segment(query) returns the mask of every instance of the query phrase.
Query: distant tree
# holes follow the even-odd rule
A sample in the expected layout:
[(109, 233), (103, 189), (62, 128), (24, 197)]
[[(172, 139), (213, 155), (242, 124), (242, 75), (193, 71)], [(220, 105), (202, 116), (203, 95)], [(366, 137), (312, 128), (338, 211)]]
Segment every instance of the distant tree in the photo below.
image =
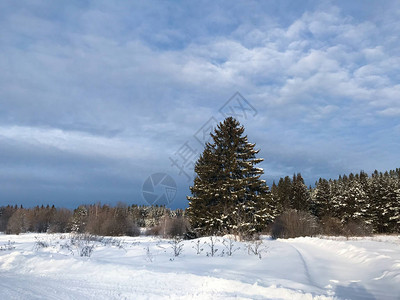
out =
[(272, 210), (271, 208), (273, 219), (274, 219), (278, 216), (283, 212), (283, 208), (280, 201), (279, 195), (279, 191), (278, 184), (277, 186), (274, 180), (273, 183), (271, 187), (271, 196)]
[(82, 205), (75, 209), (74, 211), (70, 226), (72, 232), (76, 233), (80, 233), (85, 232), (86, 227), (88, 219), (88, 210), (86, 206)]
[(54, 233), (65, 233), (70, 231), (69, 225), (72, 217), (72, 211), (68, 209), (64, 208), (58, 208), (60, 209), (56, 209), (56, 210), (50, 224), (48, 231)]
[(27, 224), (26, 213), (25, 209), (21, 208), (20, 208), (16, 210), (15, 211), (8, 221), (7, 228), (6, 232), (9, 234), (18, 234), (26, 232), (27, 228)]
[(331, 201), (330, 186), (329, 182), (325, 179), (320, 178), (317, 184), (313, 193), (313, 214), (319, 218), (320, 220), (324, 217), (332, 215), (330, 209)]
[(280, 214), (287, 210), (291, 208), (291, 203), (293, 196), (293, 183), (288, 175), (284, 178), (280, 178), (277, 188), (277, 197), (278, 205), (277, 203), (279, 214)]
[(197, 175), (191, 188), (192, 196), (188, 196), (189, 203), (188, 214), (192, 226), (201, 234), (211, 234), (230, 233), (242, 235), (247, 235), (264, 228), (267, 223), (273, 219), (273, 211), (270, 193), (267, 184), (259, 178), (263, 173), (262, 169), (255, 166), (264, 159), (255, 157), (259, 150), (255, 150), (255, 144), (248, 143), (247, 136), (243, 136), (244, 128), (235, 118), (229, 117), (219, 124), (211, 136), (213, 143), (207, 143), (204, 151), (195, 165), (195, 171)]
[(375, 171), (371, 178), (369, 195), (370, 201), (370, 207), (369, 214), (372, 218), (372, 222), (375, 231), (379, 233), (394, 232), (398, 232), (399, 228), (399, 219), (400, 217), (398, 213), (400, 204), (399, 199), (399, 182), (395, 175), (396, 173), (392, 171), (390, 175), (389, 172), (381, 173)]
[(396, 175), (397, 177), (393, 180), (392, 185), (393, 190), (394, 188), (394, 194), (392, 199), (391, 200), (390, 209), (389, 207), (390, 214), (390, 218), (389, 218), (391, 226), (392, 231), (395, 232), (400, 232), (400, 175)]
[(1, 207), (0, 210), (0, 232), (6, 232), (7, 230), (8, 221), (17, 209), (17, 208), (13, 206), (8, 205), (4, 207)]
[(343, 194), (344, 188), (344, 184), (342, 176), (339, 176), (339, 178), (335, 180), (334, 180), (330, 183), (331, 191), (331, 205), (330, 207), (331, 211), (331, 215), (336, 218), (341, 219), (341, 218), (343, 211), (342, 207), (343, 205), (344, 198)]
[(365, 221), (367, 202), (367, 195), (362, 184), (358, 175), (355, 176), (351, 173), (350, 173), (347, 181), (343, 188), (342, 194), (343, 196), (342, 205), (342, 211), (341, 215), (342, 223), (347, 223), (351, 221), (359, 223)]
[(294, 209), (300, 211), (309, 211), (311, 207), (311, 200), (310, 193), (300, 173), (296, 174), (298, 175), (293, 175), (292, 187), (292, 191), (291, 206)]

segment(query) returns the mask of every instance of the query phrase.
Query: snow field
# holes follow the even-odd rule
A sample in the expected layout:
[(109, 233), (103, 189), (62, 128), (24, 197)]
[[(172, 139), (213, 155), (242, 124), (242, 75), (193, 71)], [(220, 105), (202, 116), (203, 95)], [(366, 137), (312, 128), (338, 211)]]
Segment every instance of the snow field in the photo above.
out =
[[(181, 242), (183, 252), (175, 258), (171, 240), (149, 237), (119, 237), (101, 241), (87, 242), (94, 248), (90, 257), (80, 256), (79, 247), (71, 244), (70, 234), (24, 234), (19, 236), (13, 235), (0, 235), (0, 299), (269, 299), (400, 299), (400, 238), (396, 236), (382, 236), (355, 239), (301, 238), (282, 240), (272, 240), (265, 236), (258, 247), (259, 255), (253, 253), (257, 244), (233, 241), (232, 256), (226, 254), (230, 251), (221, 243), (225, 239), (226, 246), (228, 237), (218, 237), (215, 255), (211, 257), (210, 238)], [(42, 242), (48, 247), (37, 247)], [(200, 248), (195, 247), (198, 241)]]

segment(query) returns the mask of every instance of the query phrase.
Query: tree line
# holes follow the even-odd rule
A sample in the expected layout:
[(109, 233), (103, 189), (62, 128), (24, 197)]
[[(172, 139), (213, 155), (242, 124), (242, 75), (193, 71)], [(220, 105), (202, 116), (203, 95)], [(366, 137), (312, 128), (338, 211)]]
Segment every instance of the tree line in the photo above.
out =
[(314, 188), (307, 188), (301, 174), (293, 175), (292, 179), (287, 176), (279, 180), (278, 184), (273, 183), (271, 190), (272, 199), (275, 204), (275, 217), (279, 216), (285, 211), (289, 209), (295, 209), (299, 211), (306, 211), (318, 218), (322, 226), (332, 225), (334, 223), (345, 225), (361, 226), (373, 233), (395, 233), (400, 231), (400, 168), (382, 173), (375, 170), (371, 176), (363, 171), (359, 173), (340, 176), (336, 180), (320, 178), (315, 184)]
[(194, 168), (196, 174), (189, 199), (189, 207), (185, 210), (180, 209), (174, 210), (157, 206), (128, 206), (121, 203), (114, 207), (98, 204), (80, 206), (74, 210), (44, 206), (26, 209), (22, 207), (12, 206), (0, 207), (0, 231), (8, 233), (39, 232), (63, 232), (90, 233), (98, 235), (138, 235), (140, 227), (146, 227), (149, 234), (168, 236), (186, 235), (188, 237), (233, 234), (246, 239), (263, 232), (270, 233), (276, 237), (292, 237), (298, 235), (311, 235), (317, 232), (326, 234), (369, 233), (393, 233), (400, 232), (400, 168), (382, 173), (377, 171), (370, 176), (364, 172), (340, 176), (336, 180), (319, 178), (314, 188), (307, 187), (300, 173), (285, 177), (272, 184), (271, 190), (261, 176), (265, 172), (256, 166), (264, 159), (256, 157), (260, 150), (255, 149), (255, 144), (249, 142), (244, 132), (244, 127), (231, 116), (220, 123), (211, 135), (212, 141), (207, 143)]
[(189, 206), (187, 214), (194, 232), (198, 235), (223, 234), (234, 234), (246, 238), (258, 233), (272, 230), (273, 236), (290, 236), (294, 234), (284, 232), (289, 230), (294, 231), (304, 227), (303, 235), (316, 233), (337, 234), (350, 233), (392, 233), (400, 231), (400, 168), (383, 173), (376, 171), (369, 177), (365, 172), (340, 176), (336, 180), (319, 179), (314, 188), (307, 187), (300, 173), (281, 178), (278, 183), (273, 183), (270, 189), (260, 177), (263, 173), (262, 169), (255, 166), (264, 159), (255, 158), (259, 151), (255, 149), (255, 144), (249, 143), (244, 133), (244, 127), (231, 116), (220, 123), (211, 135), (212, 140), (208, 143), (195, 165), (195, 171), (197, 175), (191, 188), (192, 195), (188, 196)]
[(111, 236), (128, 235), (135, 236), (140, 234), (140, 228), (147, 228), (149, 234), (168, 236), (182, 235), (187, 229), (188, 224), (185, 218), (184, 210), (180, 209), (172, 210), (162, 206), (143, 206), (133, 205), (129, 206), (123, 203), (120, 203), (114, 207), (98, 203), (91, 205), (82, 205), (75, 209), (57, 208), (53, 206), (38, 206), (31, 208), (25, 208), (17, 205), (0, 207), (0, 232), (4, 232), (10, 234), (18, 234), (27, 232), (50, 233), (86, 233)]

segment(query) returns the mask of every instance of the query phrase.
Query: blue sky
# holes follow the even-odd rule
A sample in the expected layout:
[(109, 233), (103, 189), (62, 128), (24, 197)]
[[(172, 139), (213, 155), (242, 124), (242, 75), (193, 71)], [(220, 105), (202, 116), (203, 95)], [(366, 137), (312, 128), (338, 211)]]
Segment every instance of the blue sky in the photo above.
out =
[[(186, 207), (189, 181), (171, 161), (188, 158), (188, 150), (202, 151), (194, 136), (210, 119), (220, 121), (225, 117), (219, 110), (238, 90), (254, 109), (237, 118), (245, 127), (250, 142), (257, 144), (268, 184), (282, 176), (301, 172), (307, 183), (312, 185), (319, 177), (336, 178), (340, 174), (364, 170), (369, 173), (376, 169), (383, 171), (399, 167), (400, 105), (400, 5), (398, 1), (181, 1), (8, 1), (0, 0), (0, 204), (54, 204), (58, 206), (73, 207), (81, 203), (103, 202), (113, 204), (119, 202), (145, 204), (141, 187), (149, 175), (160, 172), (169, 174), (177, 183), (177, 195), (170, 207)], [(234, 102), (229, 102), (227, 107), (235, 107)]]

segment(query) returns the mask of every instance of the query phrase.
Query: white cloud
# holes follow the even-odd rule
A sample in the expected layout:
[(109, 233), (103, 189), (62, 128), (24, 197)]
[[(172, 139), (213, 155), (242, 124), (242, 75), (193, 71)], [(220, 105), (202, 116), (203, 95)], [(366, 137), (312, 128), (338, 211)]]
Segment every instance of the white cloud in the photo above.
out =
[(379, 114), (383, 116), (396, 117), (400, 117), (400, 108), (398, 107), (390, 107), (392, 108), (387, 108), (383, 110), (379, 111)]
[[(292, 5), (249, 2), (232, 5), (229, 11), (214, 3), (193, 7), (171, 4), (111, 4), (105, 1), (67, 9), (65, 13), (56, 5), (46, 12), (47, 4), (35, 9), (20, 10), (8, 8), (6, 15), (0, 19), (0, 133), (0, 138), (39, 149), (47, 148), (80, 156), (96, 156), (117, 161), (168, 166), (168, 156), (193, 135), (223, 104), (238, 89), (258, 110), (256, 127), (250, 125), (260, 147), (268, 149), (277, 161), (275, 166), (287, 170), (302, 171), (295, 168), (317, 168), (326, 157), (339, 163), (323, 164), (331, 170), (340, 169), (355, 160), (350, 145), (353, 139), (367, 148), (379, 149), (377, 142), (365, 136), (376, 126), (383, 128), (383, 137), (389, 121), (395, 123), (399, 115), (400, 101), (398, 42), (399, 11), (367, 11), (371, 18), (348, 14), (341, 4), (327, 2), (317, 5), (305, 6), (300, 10), (285, 11)], [(344, 144), (340, 151), (334, 150), (329, 139)], [(369, 158), (361, 146), (360, 162)], [(334, 156), (342, 150), (344, 157)]]
[(110, 159), (122, 159), (135, 160), (139, 161), (145, 159), (149, 159), (155, 154), (151, 144), (142, 140), (131, 140), (116, 138), (110, 138), (97, 136), (82, 132), (77, 132), (51, 128), (52, 129), (18, 126), (0, 126), (0, 138), (4, 141), (11, 141), (26, 145), (26, 147), (30, 147), (49, 148), (79, 155), (93, 157), (98, 156)]

